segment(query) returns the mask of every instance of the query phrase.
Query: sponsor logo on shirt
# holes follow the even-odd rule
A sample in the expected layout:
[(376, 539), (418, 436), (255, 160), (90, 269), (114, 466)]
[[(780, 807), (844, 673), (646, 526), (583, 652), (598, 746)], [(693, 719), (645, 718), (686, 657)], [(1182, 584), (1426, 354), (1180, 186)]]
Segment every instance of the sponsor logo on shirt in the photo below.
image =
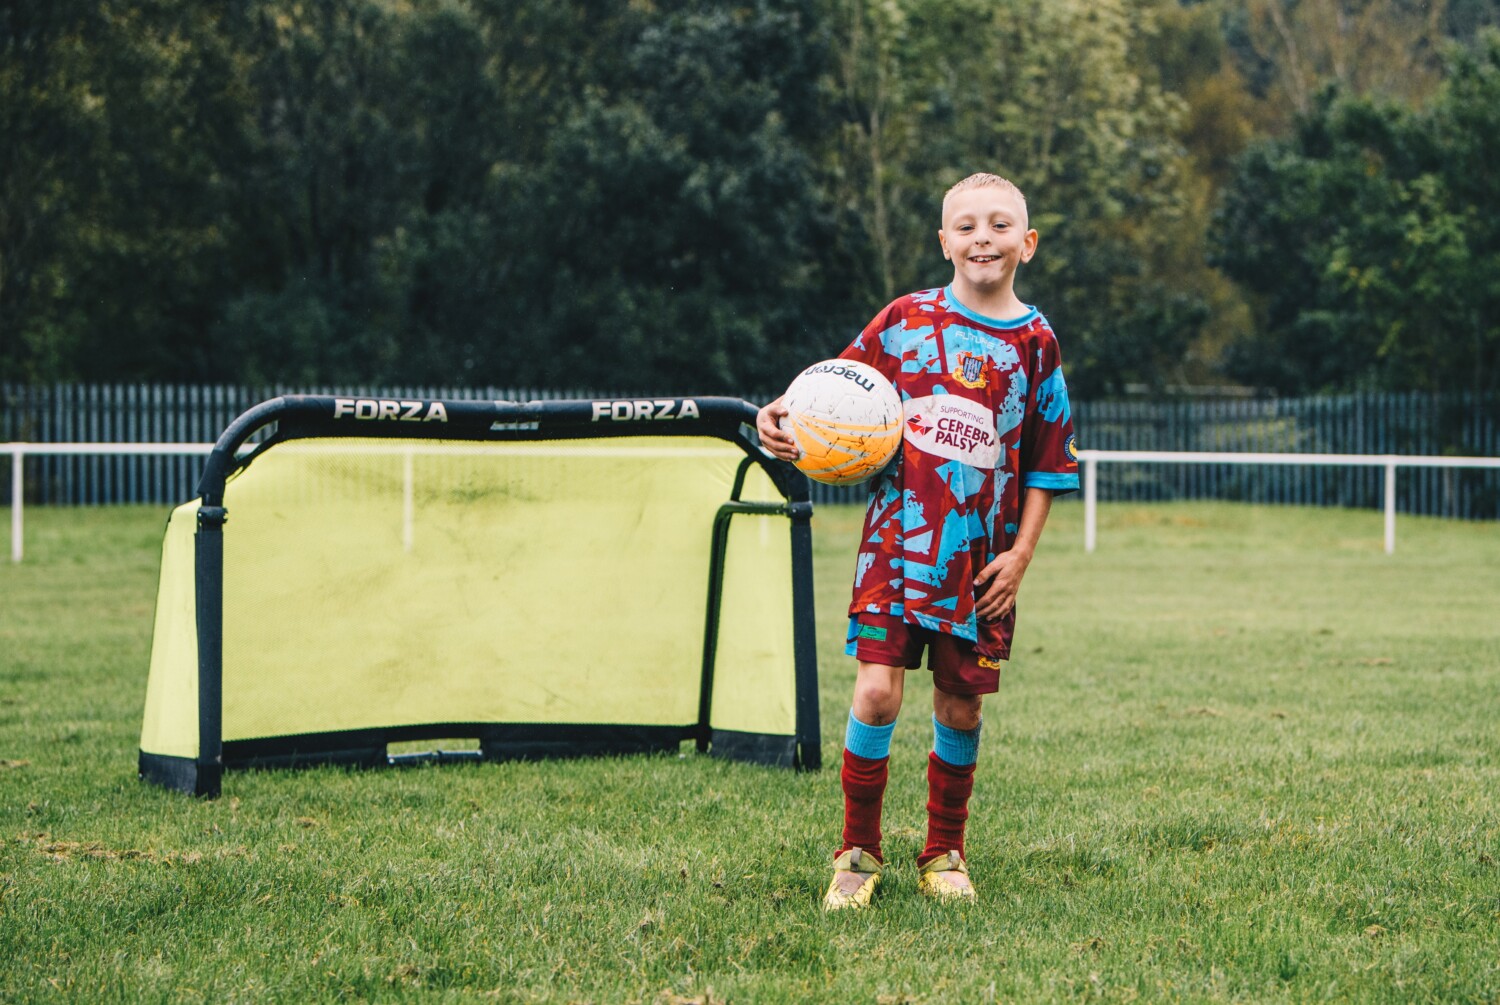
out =
[(947, 459), (959, 461), (979, 469), (994, 469), (999, 461), (1001, 450), (993, 412), (979, 403), (954, 395), (934, 395), (908, 400), (905, 404), (907, 426), (906, 441), (923, 452)]
[(1075, 435), (1070, 434), (1067, 438), (1064, 445), (1064, 450), (1066, 458), (1071, 464), (1076, 465), (1078, 461), (1078, 455)]

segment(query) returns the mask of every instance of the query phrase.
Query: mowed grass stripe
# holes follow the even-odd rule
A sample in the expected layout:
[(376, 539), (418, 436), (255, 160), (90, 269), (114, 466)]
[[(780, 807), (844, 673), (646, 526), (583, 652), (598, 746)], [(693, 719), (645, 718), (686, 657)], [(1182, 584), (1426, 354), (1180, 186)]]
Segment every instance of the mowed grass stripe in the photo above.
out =
[[(164, 509), (28, 509), (26, 562), (0, 569), (0, 1000), (660, 1002), (1122, 1000), (1251, 1001), (1491, 1001), (1500, 995), (1500, 739), (1500, 534), (1493, 525), (1401, 518), (1396, 556), (1382, 554), (1379, 513), (1201, 504), (1102, 507), (1098, 552), (1083, 555), (1080, 507), (1059, 503), (1022, 592), (1020, 632), (999, 696), (989, 699), (968, 849), (983, 899), (969, 910), (947, 911), (918, 899), (911, 859), (922, 843), (930, 680), (913, 672), (896, 734), (886, 818), (889, 877), (873, 913), (826, 917), (817, 909), (841, 815), (834, 770), (804, 776), (686, 756), (390, 770), (232, 773), (218, 802), (197, 802), (138, 784), (134, 770)], [(854, 670), (841, 648), (859, 510), (825, 506), (815, 517), (825, 762), (836, 765)]]

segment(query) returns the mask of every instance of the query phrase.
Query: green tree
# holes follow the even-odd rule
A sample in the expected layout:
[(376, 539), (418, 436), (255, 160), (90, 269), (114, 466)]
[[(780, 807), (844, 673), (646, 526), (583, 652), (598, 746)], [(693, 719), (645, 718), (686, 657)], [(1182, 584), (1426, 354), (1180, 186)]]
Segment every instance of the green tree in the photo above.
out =
[(219, 270), (234, 236), (223, 224), (227, 203), (226, 170), (241, 154), (235, 126), (241, 92), (235, 85), (232, 61), (218, 30), (218, 7), (150, 2), (100, 4), (22, 0), (0, 12), (0, 187), (0, 370), (27, 379), (163, 375), (182, 368), (180, 353), (196, 351), (224, 276)]
[(0, 375), (10, 378), (51, 375), (70, 351), (69, 341), (76, 336), (64, 319), (69, 281), (66, 263), (74, 251), (74, 236), (66, 224), (95, 179), (96, 150), (104, 143), (100, 97), (88, 87), (90, 55), (81, 39), (91, 26), (88, 3), (37, 3), (8, 5), (0, 13), (0, 144)]
[(259, 107), (245, 219), (268, 266), (226, 308), (217, 330), (235, 365), (268, 379), (413, 380), (557, 387), (718, 390), (775, 385), (808, 350), (809, 333), (828, 330), (819, 300), (840, 281), (825, 268), (829, 239), (820, 167), (825, 44), (812, 2), (778, 0), (736, 5), (661, 3), (649, 8), (619, 0), (608, 4), (261, 4), (252, 26), (248, 77)]
[(521, 248), (494, 299), (495, 316), (473, 354), (475, 371), (534, 384), (708, 390), (774, 387), (827, 336), (827, 296), (838, 289), (839, 277), (827, 267), (830, 226), (815, 150), (823, 128), (821, 73), (827, 55), (811, 3), (784, 1), (739, 5), (659, 4), (651, 15), (623, 16), (612, 25), (619, 59), (599, 61), (571, 110), (547, 137), (539, 159), (498, 172), (489, 198), (497, 223), (492, 259)]
[(363, 380), (394, 368), (400, 352), (392, 337), (390, 290), (379, 282), (371, 252), (376, 241), (393, 230), (411, 196), (412, 166), (403, 157), (399, 100), (407, 84), (393, 55), (400, 16), (386, 4), (370, 2), (304, 4), (271, 0), (246, 6), (229, 28), (242, 62), (242, 82), (253, 98), (243, 126), (250, 152), (234, 173), (237, 200), (231, 211), (243, 241), (242, 268), (227, 290), (213, 332), (212, 377), (298, 382)]
[(1152, 2), (1061, 2), (1042, 5), (984, 0), (848, 0), (838, 9), (841, 43), (847, 51), (838, 78), (845, 116), (841, 167), (847, 199), (860, 206), (877, 264), (870, 301), (947, 280), (935, 238), (942, 194), (949, 184), (976, 170), (992, 170), (1012, 178), (1029, 196), (1033, 224), (1042, 236), (1037, 258), (1020, 276), (1018, 291), (1041, 306), (1058, 329), (1073, 386), (1083, 395), (1099, 395), (1131, 383), (1168, 381), (1208, 314), (1202, 294), (1175, 281), (1183, 266), (1177, 238), (1186, 205), (1179, 182), (1186, 160), (1178, 136), (1184, 109), (1181, 101), (1133, 64), (1143, 40), (1157, 31)]
[(1308, 114), (1320, 90), (1331, 84), (1348, 93), (1413, 103), (1431, 93), (1441, 76), (1440, 46), (1444, 36), (1447, 0), (1252, 0), (1244, 6), (1246, 39), (1262, 64), (1268, 101), (1286, 113)]
[(1495, 223), (1500, 191), (1490, 167), (1500, 147), (1500, 34), (1488, 32), (1474, 48), (1455, 49), (1446, 80), (1429, 106), (1419, 109), (1325, 92), (1287, 140), (1262, 143), (1247, 151), (1229, 188), (1217, 224), (1218, 257), (1226, 271), (1259, 299), (1262, 334), (1239, 345), (1230, 365), (1239, 378), (1291, 394), (1352, 388), (1493, 391), (1500, 387), (1500, 227)]

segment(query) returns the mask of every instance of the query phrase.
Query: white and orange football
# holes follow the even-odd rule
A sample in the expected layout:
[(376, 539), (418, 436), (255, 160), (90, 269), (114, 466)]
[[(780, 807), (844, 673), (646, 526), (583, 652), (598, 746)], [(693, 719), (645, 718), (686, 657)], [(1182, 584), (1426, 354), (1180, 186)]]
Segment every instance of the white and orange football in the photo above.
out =
[(859, 484), (875, 476), (896, 454), (902, 439), (903, 411), (899, 393), (879, 371), (864, 363), (834, 358), (811, 365), (790, 383), (783, 400), (789, 414), (781, 420), (781, 427), (795, 438), (802, 454), (794, 464), (810, 478), (831, 485)]

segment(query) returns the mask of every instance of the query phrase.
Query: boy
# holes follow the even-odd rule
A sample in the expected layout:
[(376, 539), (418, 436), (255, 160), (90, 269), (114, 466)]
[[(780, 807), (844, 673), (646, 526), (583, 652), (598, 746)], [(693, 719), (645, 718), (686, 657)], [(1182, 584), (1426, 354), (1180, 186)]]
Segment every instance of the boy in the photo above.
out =
[[(867, 907), (882, 871), (880, 818), (892, 731), (902, 702), (905, 670), (919, 668), (924, 647), (934, 679), (934, 749), (928, 760), (928, 832), (919, 861), (919, 890), (940, 900), (969, 900), (977, 895), (964, 858), (964, 831), (978, 750), (982, 695), (998, 691), (1000, 661), (1009, 658), (1017, 591), (1043, 528), (1054, 493), (1076, 490), (1078, 477), (1069, 406), (1056, 339), (1042, 314), (1018, 300), (1013, 288), (1017, 269), (1034, 255), (1039, 235), (1029, 227), (1025, 198), (1011, 182), (992, 174), (975, 174), (954, 185), (945, 195), (939, 241), (955, 272), (950, 286), (903, 296), (880, 312), (841, 355), (871, 364), (891, 380), (902, 397), (907, 425), (900, 455), (873, 481), (856, 568), (847, 652), (859, 661), (841, 774), (845, 805), (843, 837), (824, 904), (826, 910)], [(779, 458), (796, 460), (796, 442), (778, 426), (786, 411), (779, 398), (761, 409), (756, 423), (763, 446)]]

